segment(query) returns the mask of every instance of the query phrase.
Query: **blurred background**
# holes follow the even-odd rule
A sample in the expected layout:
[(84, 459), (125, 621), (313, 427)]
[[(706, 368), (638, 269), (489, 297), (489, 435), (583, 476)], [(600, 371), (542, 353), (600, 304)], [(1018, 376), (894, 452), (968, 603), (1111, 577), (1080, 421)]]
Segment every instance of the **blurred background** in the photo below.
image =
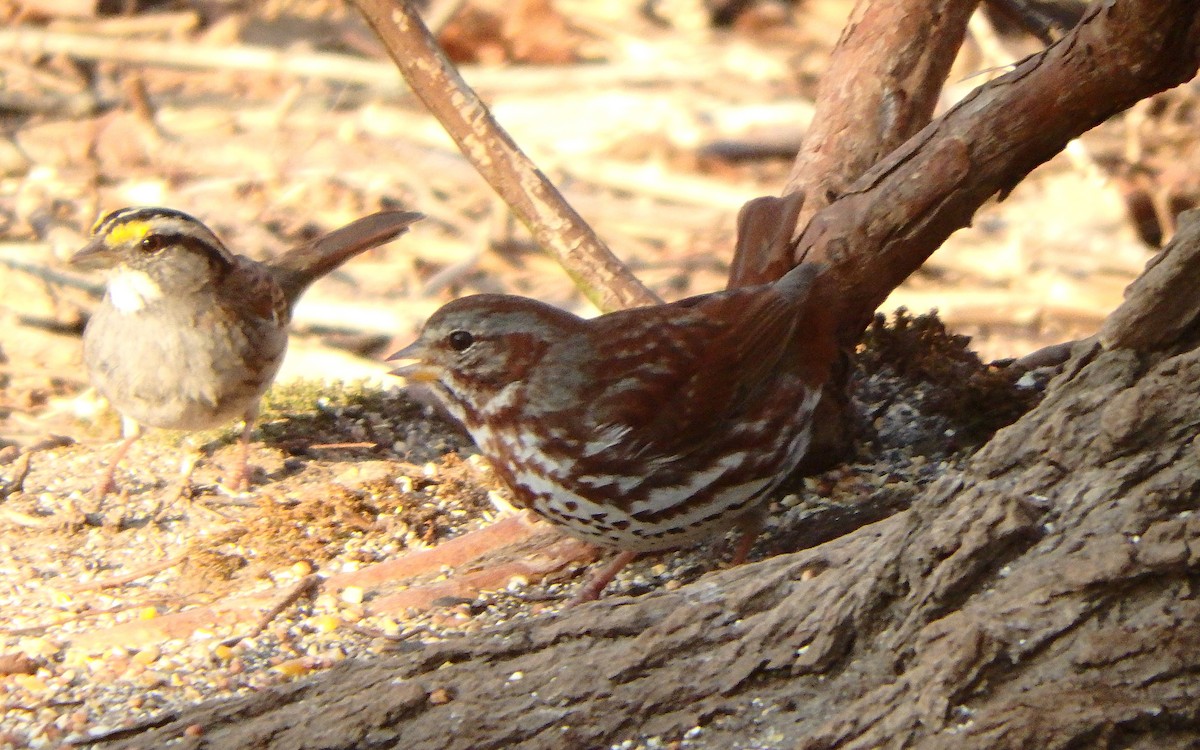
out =
[[(411, 207), (428, 216), (400, 241), (366, 252), (313, 286), (299, 304), (281, 382), (302, 378), (399, 386), (381, 360), (411, 339), (430, 312), (456, 296), (482, 291), (527, 294), (585, 315), (595, 313), (556, 264), (544, 256), (413, 95), (353, 6), (333, 0), (0, 0), (0, 596), (0, 747), (60, 746), (211, 697), (255, 692), (365, 654), (382, 654), (536, 613), (574, 585), (543, 543), (465, 576), (447, 576), (445, 558), (405, 556), (495, 525), (508, 512), (496, 482), (460, 431), (401, 394), (353, 385), (289, 384), (268, 394), (250, 462), (263, 478), (250, 493), (230, 495), (217, 484), (236, 451), (233, 429), (186, 436), (156, 430), (135, 446), (117, 476), (122, 489), (77, 530), (60, 524), (62, 508), (93, 489), (118, 433), (117, 419), (86, 383), (79, 336), (104, 282), (65, 265), (100, 215), (127, 205), (167, 205), (203, 219), (236, 252), (263, 259), (383, 207)], [(424, 7), (428, 23), (503, 125), (622, 259), (664, 300), (715, 290), (725, 284), (739, 207), (758, 195), (779, 195), (811, 118), (817, 85), (854, 3), (844, 0), (435, 0)], [(1029, 176), (1003, 202), (990, 202), (885, 303), (885, 310), (938, 311), (952, 332), (969, 335), (985, 362), (1092, 334), (1197, 196), (1196, 87), (1190, 84), (1145, 102), (1087, 134)], [(814, 505), (903, 504), (969, 456), (976, 414), (1021, 411), (1007, 380), (1000, 391), (964, 382), (962, 393), (1000, 393), (1001, 409), (943, 386), (963, 365), (955, 345), (936, 337), (928, 358), (947, 361), (936, 379), (897, 377), (879, 368), (857, 392), (871, 421), (848, 460), (773, 503), (761, 555), (792, 548)], [(944, 92), (941, 110), (1045, 45), (1010, 18), (1016, 3), (1044, 15), (1052, 38), (1086, 6), (1065, 0), (984, 0)], [(638, 562), (615, 585), (631, 593), (679, 586), (711, 569), (722, 548), (708, 546)], [(751, 711), (750, 738), (794, 729), (786, 710)]]
[[(382, 356), (410, 339), (428, 314), (454, 296), (481, 291), (523, 293), (586, 315), (594, 312), (554, 262), (543, 256), (413, 96), (355, 9), (335, 0), (164, 2), (129, 0), (6, 0), (0, 8), (0, 440), (20, 442), (97, 407), (86, 393), (78, 336), (102, 282), (64, 265), (99, 215), (125, 205), (168, 205), (201, 217), (236, 252), (262, 258), (384, 206), (413, 207), (430, 217), (402, 240), (366, 254), (315, 286), (301, 302), (283, 378), (383, 378)], [(621, 258), (661, 297), (671, 299), (721, 288), (730, 259), (736, 211), (750, 197), (779, 193), (811, 115), (817, 83), (853, 4), (850, 0), (646, 0), (447, 0), (425, 5), (430, 26), (505, 127)], [(1195, 87), (1186, 86), (1146, 102), (1088, 134), (1034, 173), (1003, 201), (989, 204), (886, 303), (920, 313), (936, 308), (953, 331), (970, 335), (984, 360), (1022, 355), (1047, 344), (1090, 335), (1171, 230), (1173, 214), (1195, 203)], [(1005, 19), (997, 2), (977, 15), (943, 96), (943, 109), (1043, 44)], [(1040, 3), (1067, 24), (1083, 3)]]

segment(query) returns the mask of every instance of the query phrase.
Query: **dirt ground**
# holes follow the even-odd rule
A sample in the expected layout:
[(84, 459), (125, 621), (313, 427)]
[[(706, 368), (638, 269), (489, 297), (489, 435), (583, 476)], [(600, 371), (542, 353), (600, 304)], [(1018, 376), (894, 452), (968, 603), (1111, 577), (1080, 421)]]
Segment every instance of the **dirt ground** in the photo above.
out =
[[(4, 132), (0, 139), (0, 628), (0, 747), (48, 746), (137, 724), (167, 708), (293, 680), (336, 663), (555, 609), (571, 593), (592, 553), (514, 514), (466, 437), (427, 405), (399, 390), (382, 359), (411, 339), (429, 313), (453, 297), (484, 290), (526, 294), (589, 315), (587, 304), (553, 262), (542, 255), (411, 95), (351, 7), (313, 0), (245, 8), (232, 3), (162, 4), (129, 16), (65, 16), (28, 3), (0, 3), (10, 22), (0, 32)], [(836, 0), (805, 3), (781, 21), (716, 30), (687, 2), (656, 21), (622, 3), (562, 1), (489, 26), (486, 5), (468, 4), (467, 19), (442, 34), (501, 121), (608, 243), (658, 295), (671, 299), (722, 287), (739, 205), (757, 195), (778, 193), (811, 107), (818, 75), (849, 6)], [(289, 355), (255, 434), (251, 490), (233, 494), (220, 483), (236, 452), (234, 428), (192, 435), (157, 433), (137, 444), (116, 473), (122, 491), (98, 506), (88, 496), (119, 433), (118, 419), (89, 387), (80, 360), (80, 332), (102, 282), (65, 266), (98, 214), (129, 204), (173, 206), (202, 218), (238, 252), (262, 258), (384, 206), (414, 207), (429, 217), (401, 239), (358, 258), (311, 289), (297, 310)], [(988, 205), (887, 302), (920, 313), (936, 308), (951, 333), (966, 334), (985, 363), (1091, 334), (1155, 250), (1143, 240), (1163, 205), (1177, 208), (1190, 194), (1182, 168), (1193, 147), (1177, 135), (1190, 124), (1192, 93), (1184, 92), (1102, 127), (1029, 176), (1006, 200)], [(776, 516), (756, 555), (788, 548), (813, 498), (834, 503), (886, 488), (901, 494), (936, 477), (980, 439), (947, 439), (947, 418), (961, 431), (968, 405), (949, 418), (905, 403), (949, 386), (935, 378), (892, 378), (862, 364), (860, 401), (875, 430), (851, 463), (803, 483), (773, 506)], [(713, 568), (707, 549), (642, 560), (616, 582), (609, 597), (682, 584)], [(973, 72), (1001, 65), (974, 36), (946, 95), (946, 105), (984, 79)], [(528, 550), (461, 570), (473, 553), (462, 540), (485, 529)], [(64, 528), (64, 510), (84, 510), (88, 524)], [(250, 53), (277, 52), (269, 66)], [(678, 742), (704, 747), (702, 733)], [(1020, 55), (1028, 41), (1000, 49)], [(152, 58), (131, 62), (131, 48)]]

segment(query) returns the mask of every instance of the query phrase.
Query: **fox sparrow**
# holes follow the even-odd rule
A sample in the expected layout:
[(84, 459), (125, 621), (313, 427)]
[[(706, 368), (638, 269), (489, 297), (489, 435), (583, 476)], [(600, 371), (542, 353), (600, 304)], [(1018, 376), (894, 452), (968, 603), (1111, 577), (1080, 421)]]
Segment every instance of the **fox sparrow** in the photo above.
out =
[(91, 241), (70, 259), (77, 266), (109, 270), (107, 291), (83, 333), (84, 357), (93, 384), (123, 416), (130, 434), (115, 453), (95, 494), (101, 497), (112, 489), (115, 465), (142, 432), (142, 425), (183, 430), (208, 429), (238, 419), (245, 420), (240, 461), (229, 482), (236, 488), (244, 482), (250, 432), (261, 398), (279, 369), (287, 343), (287, 327), (296, 301), (308, 286), (352, 257), (403, 234), (422, 214), (392, 210), (375, 213), (291, 250), (267, 264), (231, 252), (205, 225), (187, 214), (168, 208), (126, 208), (109, 213), (96, 224)]
[(573, 536), (624, 552), (577, 599), (594, 598), (620, 567), (639, 553), (677, 547), (720, 530), (737, 527), (746, 532), (738, 557), (743, 557), (760, 526), (765, 499), (797, 465), (809, 446), (812, 416), (837, 351), (832, 334), (832, 312), (815, 265), (800, 265), (772, 284), (744, 287), (585, 319), (528, 298), (487, 294), (465, 297), (443, 306), (428, 320), (416, 342), (390, 357), (413, 362), (393, 372), (412, 382), (426, 383), (454, 417), (461, 421), (520, 504), (565, 527)]

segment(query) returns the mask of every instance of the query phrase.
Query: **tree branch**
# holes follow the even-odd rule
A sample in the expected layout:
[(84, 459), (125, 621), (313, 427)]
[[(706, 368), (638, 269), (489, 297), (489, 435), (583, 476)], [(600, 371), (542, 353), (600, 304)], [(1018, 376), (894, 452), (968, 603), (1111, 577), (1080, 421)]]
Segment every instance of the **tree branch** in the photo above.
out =
[(502, 128), (444, 55), (409, 0), (354, 0), (362, 14), (376, 32), (410, 86), (456, 142), (462, 152), (527, 227), (542, 248), (557, 258), (579, 288), (603, 311), (653, 304), (660, 300), (639, 281), (607, 247)]
[(1095, 4), (1081, 23), (1058, 43), (1020, 63), (1013, 71), (982, 87), (875, 166), (829, 206), (817, 213), (798, 239), (794, 260), (824, 260), (843, 292), (842, 343), (853, 345), (876, 308), (897, 285), (918, 268), (952, 232), (966, 225), (980, 205), (994, 194), (1004, 195), (1036, 167), (1063, 149), (1068, 141), (1139, 100), (1191, 79), (1200, 63), (1200, 3), (1195, 0), (1111, 0)]
[[(791, 230), (803, 228), (819, 210), (825, 207), (863, 173), (929, 123), (944, 82), (963, 39), (968, 21), (979, 0), (859, 0), (835, 49), (818, 90), (813, 122), (807, 131), (782, 194), (803, 196), (803, 205)], [(732, 263), (729, 287), (768, 282), (781, 276), (795, 264), (787, 249), (738, 246)]]

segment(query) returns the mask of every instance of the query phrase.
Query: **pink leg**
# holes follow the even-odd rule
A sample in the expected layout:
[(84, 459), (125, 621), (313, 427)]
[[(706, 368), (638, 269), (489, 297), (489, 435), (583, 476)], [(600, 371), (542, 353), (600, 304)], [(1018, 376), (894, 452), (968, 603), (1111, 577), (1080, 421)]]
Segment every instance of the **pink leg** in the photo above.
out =
[(240, 453), (231, 473), (228, 483), (231, 490), (240, 491), (248, 487), (248, 463), (250, 443), (256, 413), (251, 413), (246, 416), (240, 439)]
[(731, 560), (731, 566), (739, 565), (745, 562), (752, 548), (764, 525), (764, 512), (751, 512), (741, 517), (735, 525), (741, 533), (735, 546)]
[(611, 562), (591, 577), (585, 582), (580, 590), (573, 599), (569, 602), (568, 606), (575, 606), (584, 602), (596, 600), (605, 587), (609, 584), (622, 569), (636, 558), (639, 553), (630, 551), (622, 551), (615, 556)]
[(101, 502), (109, 493), (116, 490), (115, 473), (118, 464), (124, 457), (131, 447), (144, 433), (142, 426), (131, 420), (127, 421), (123, 420), (123, 426), (127, 427), (132, 424), (132, 429), (124, 429), (126, 436), (110, 457), (108, 466), (102, 477), (101, 482), (94, 489), (92, 495), (93, 500), (97, 503)]

